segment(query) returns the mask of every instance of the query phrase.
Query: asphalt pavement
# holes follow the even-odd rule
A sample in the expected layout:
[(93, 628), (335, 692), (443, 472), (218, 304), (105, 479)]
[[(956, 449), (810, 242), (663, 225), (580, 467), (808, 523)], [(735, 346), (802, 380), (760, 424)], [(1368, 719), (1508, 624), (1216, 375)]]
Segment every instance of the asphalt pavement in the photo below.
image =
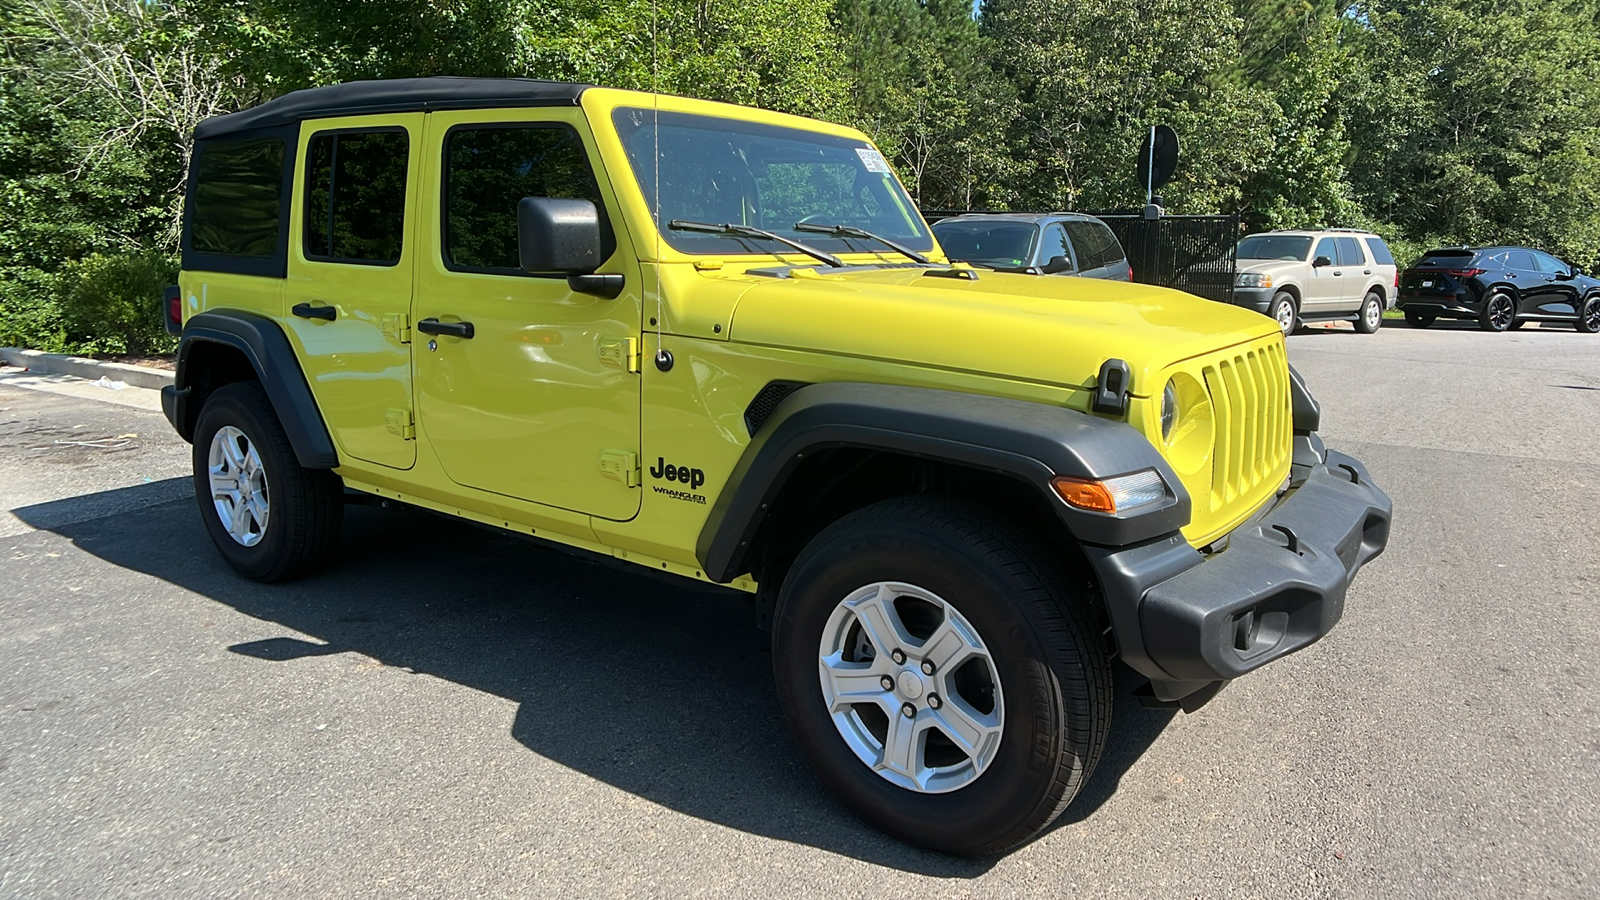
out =
[(1361, 459), (1396, 502), (1392, 544), (1352, 587), (1342, 624), (1323, 642), (1242, 679), (1194, 715), (1141, 709), (1121, 687), (1107, 756), (1059, 825), (1034, 843), (997, 859), (962, 861), (906, 847), (858, 823), (819, 786), (788, 739), (774, 698), (766, 638), (741, 600), (616, 570), (418, 511), (351, 508), (338, 565), (297, 584), (262, 587), (231, 575), (206, 539), (189, 484), (189, 449), (146, 401), (80, 385), (27, 383), (0, 369), (0, 896), (681, 897), (1592, 897), (1600, 894), (1600, 612), (1600, 337), (1549, 328), (1494, 335), (1442, 324), (1421, 332), (1391, 323), (1373, 337), (1330, 326), (1290, 338), (1290, 357), (1321, 401), (1326, 442)]

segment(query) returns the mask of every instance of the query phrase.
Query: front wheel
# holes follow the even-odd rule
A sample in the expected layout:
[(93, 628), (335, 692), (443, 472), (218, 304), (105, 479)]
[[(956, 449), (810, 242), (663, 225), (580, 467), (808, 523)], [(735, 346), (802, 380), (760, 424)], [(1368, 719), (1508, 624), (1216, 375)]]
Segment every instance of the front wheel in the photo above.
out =
[(1382, 315), (1384, 306), (1382, 297), (1374, 291), (1369, 291), (1365, 297), (1356, 322), (1355, 327), (1358, 332), (1364, 334), (1371, 334), (1376, 332), (1382, 324)]
[(1269, 306), (1268, 315), (1276, 321), (1280, 329), (1285, 336), (1292, 334), (1297, 325), (1297, 312), (1294, 297), (1286, 291), (1279, 291), (1273, 298)]
[(1600, 333), (1600, 296), (1587, 298), (1581, 307), (1576, 324), (1577, 330), (1584, 333)]
[(1506, 331), (1515, 320), (1515, 304), (1510, 295), (1502, 291), (1497, 291), (1487, 298), (1479, 318), (1480, 329), (1497, 333)]
[(1084, 588), (1067, 579), (1032, 541), (980, 508), (935, 498), (908, 498), (877, 503), (832, 524), (806, 547), (782, 587), (774, 628), (774, 666), (780, 701), (795, 738), (822, 780), (863, 820), (903, 840), (935, 850), (973, 856), (1001, 852), (1029, 840), (1054, 820), (1080, 790), (1104, 747), (1112, 710), (1111, 676), (1101, 623)]
[(202, 518), (217, 549), (231, 567), (247, 578), (265, 582), (289, 580), (310, 571), (327, 557), (337, 540), (343, 517), (342, 482), (332, 472), (301, 467), (267, 397), (256, 383), (228, 384), (207, 397), (196, 426), (193, 446), (194, 484)]

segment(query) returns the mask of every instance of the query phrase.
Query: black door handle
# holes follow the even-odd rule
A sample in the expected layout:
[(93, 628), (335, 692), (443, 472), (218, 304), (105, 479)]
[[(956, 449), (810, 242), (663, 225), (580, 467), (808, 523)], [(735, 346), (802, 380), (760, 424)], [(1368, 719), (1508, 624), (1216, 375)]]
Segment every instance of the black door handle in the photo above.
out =
[(420, 320), (417, 324), (417, 329), (425, 334), (436, 335), (447, 335), (467, 339), (474, 337), (475, 331), (473, 324), (469, 322), (452, 323), (448, 322), (442, 322), (436, 318), (431, 317)]
[(1341, 270), (1336, 270), (1331, 273), (1336, 277), (1340, 277), (1344, 274)]
[(291, 311), (295, 316), (308, 319), (320, 319), (333, 322), (337, 317), (337, 309), (330, 305), (313, 306), (309, 303), (303, 302), (293, 306)]

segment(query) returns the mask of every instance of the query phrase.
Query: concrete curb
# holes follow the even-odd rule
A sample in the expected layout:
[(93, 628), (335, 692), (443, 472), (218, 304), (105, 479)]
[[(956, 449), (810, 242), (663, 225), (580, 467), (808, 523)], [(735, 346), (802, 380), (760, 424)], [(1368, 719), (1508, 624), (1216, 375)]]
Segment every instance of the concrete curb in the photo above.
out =
[(0, 360), (8, 365), (27, 369), (34, 373), (74, 376), (91, 380), (106, 377), (114, 381), (122, 381), (130, 386), (157, 390), (174, 383), (174, 372), (125, 364), (12, 348), (0, 348)]

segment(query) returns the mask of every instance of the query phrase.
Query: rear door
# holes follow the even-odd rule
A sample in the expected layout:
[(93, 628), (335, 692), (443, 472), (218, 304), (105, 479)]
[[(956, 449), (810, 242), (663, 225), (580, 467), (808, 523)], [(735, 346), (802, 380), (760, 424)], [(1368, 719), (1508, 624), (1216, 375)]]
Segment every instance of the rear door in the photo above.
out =
[(423, 115), (416, 113), (306, 122), (301, 128), (285, 288), (288, 329), (319, 407), (341, 454), (392, 468), (409, 469), (417, 458), (412, 421), (410, 348), (405, 327), (412, 296), (415, 252), (417, 177)]
[(1505, 264), (1505, 278), (1514, 288), (1516, 295), (1516, 305), (1519, 312), (1534, 308), (1536, 298), (1542, 291), (1546, 276), (1537, 267), (1531, 251), (1516, 249), (1508, 251), (1504, 256)]
[(1341, 236), (1334, 239), (1335, 247), (1338, 254), (1336, 261), (1338, 274), (1341, 278), (1340, 310), (1356, 311), (1364, 299), (1374, 270), (1370, 265), (1361, 242), (1355, 238)]

